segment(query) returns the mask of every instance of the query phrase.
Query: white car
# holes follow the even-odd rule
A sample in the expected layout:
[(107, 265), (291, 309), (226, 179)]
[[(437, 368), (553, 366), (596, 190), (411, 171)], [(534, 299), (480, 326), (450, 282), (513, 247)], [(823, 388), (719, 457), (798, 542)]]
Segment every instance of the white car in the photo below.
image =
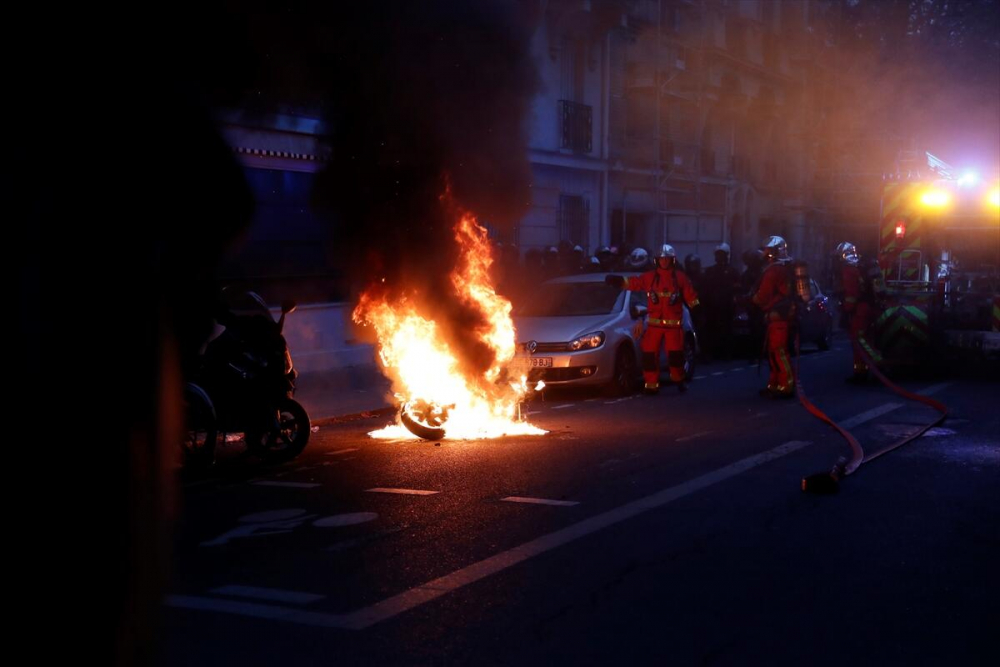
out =
[[(541, 284), (534, 293), (515, 309), (513, 319), (517, 335), (517, 352), (508, 369), (515, 375), (527, 371), (530, 381), (542, 380), (550, 386), (579, 385), (603, 386), (612, 395), (625, 395), (635, 390), (641, 380), (641, 369), (639, 341), (647, 324), (647, 293), (623, 291), (605, 283), (606, 272), (558, 277)], [(688, 381), (693, 376), (698, 339), (686, 307), (683, 322), (685, 333), (685, 371)], [(660, 353), (661, 370), (666, 363), (666, 354)]]

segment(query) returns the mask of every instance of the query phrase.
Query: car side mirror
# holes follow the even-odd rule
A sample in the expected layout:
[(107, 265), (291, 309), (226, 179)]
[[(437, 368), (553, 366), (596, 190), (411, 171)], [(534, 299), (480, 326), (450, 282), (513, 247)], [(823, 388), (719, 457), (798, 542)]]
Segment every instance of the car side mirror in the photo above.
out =
[(297, 308), (297, 303), (293, 300), (284, 300), (281, 305), (281, 310), (282, 314), (287, 314), (292, 312)]
[(648, 311), (647, 307), (643, 305), (639, 304), (632, 304), (630, 308), (630, 313), (633, 320), (637, 320), (645, 317)]

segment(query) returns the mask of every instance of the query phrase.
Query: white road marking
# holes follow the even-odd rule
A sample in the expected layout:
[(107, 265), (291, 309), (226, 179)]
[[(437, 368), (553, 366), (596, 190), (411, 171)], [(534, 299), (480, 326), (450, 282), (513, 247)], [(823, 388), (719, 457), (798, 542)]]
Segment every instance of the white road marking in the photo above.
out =
[(337, 455), (351, 452), (358, 451), (358, 448), (348, 448), (342, 449), (324, 453), (329, 456)]
[(853, 417), (844, 420), (838, 423), (842, 428), (849, 429), (855, 426), (865, 423), (882, 415), (895, 410), (903, 406), (903, 403), (886, 403), (859, 414)]
[(295, 608), (233, 602), (195, 596), (170, 595), (165, 602), (169, 606), (237, 614), (314, 626), (361, 630), (420, 606), (456, 590), (559, 547), (719, 483), (808, 446), (809, 441), (790, 441), (768, 451), (746, 458), (703, 475), (594, 516), (525, 543), (361, 609), (341, 615), (303, 611)]
[(292, 482), (270, 481), (264, 480), (266, 481), (259, 481), (253, 482), (254, 485), (279, 487), (296, 488), (313, 488), (321, 486), (319, 483), (304, 483)]
[(525, 413), (528, 416), (534, 415), (541, 414), (542, 411), (529, 411)]
[(573, 407), (573, 404), (563, 404), (565, 405), (555, 406), (552, 408), (553, 410), (558, 409), (563, 409)]
[(545, 499), (526, 497), (506, 497), (501, 499), (501, 501), (534, 504), (558, 506), (572, 506), (580, 504), (575, 501), (566, 501)]
[[(886, 403), (847, 419), (839, 423), (840, 426), (846, 429), (862, 424), (887, 413), (891, 412), (904, 406), (904, 403)], [(930, 386), (922, 390), (915, 392), (922, 395), (930, 395), (937, 393), (953, 384), (953, 382), (945, 382)]]
[(954, 384), (954, 383), (949, 381), (930, 386), (916, 393), (927, 396), (937, 393), (946, 388)]
[(703, 431), (705, 432), (700, 432), (680, 438), (676, 438), (676, 442), (683, 442), (695, 439), (708, 434), (712, 433), (714, 431)]
[(629, 397), (625, 397), (612, 400), (608, 401), (605, 401), (605, 404), (614, 404), (619, 403), (625, 401), (631, 400), (635, 397), (633, 396), (627, 396)]
[(730, 369), (734, 372), (741, 372), (745, 369), (741, 367), (737, 368)]
[(702, 375), (698, 375), (700, 376), (694, 376), (693, 379), (697, 380), (704, 379), (708, 376)]
[(323, 599), (324, 595), (278, 589), (235, 585), (228, 585), (208, 591), (214, 594), (250, 598), (295, 604), (306, 604)]
[(339, 527), (359, 524), (377, 519), (378, 514), (373, 512), (360, 512), (356, 513), (348, 513), (333, 515), (315, 520), (312, 525), (316, 527)]
[(714, 372), (710, 374), (713, 376), (719, 376), (724, 375), (724, 372), (720, 371), (721, 372)]
[(395, 494), (414, 495), (431, 495), (439, 493), (439, 491), (421, 490), (394, 488), (384, 488), (379, 487), (366, 490), (367, 492)]

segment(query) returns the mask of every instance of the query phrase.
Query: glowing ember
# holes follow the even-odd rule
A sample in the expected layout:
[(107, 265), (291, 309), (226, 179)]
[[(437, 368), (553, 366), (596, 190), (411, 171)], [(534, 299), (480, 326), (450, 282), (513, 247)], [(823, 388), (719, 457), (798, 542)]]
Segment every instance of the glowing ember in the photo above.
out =
[[(487, 234), (471, 215), (462, 215), (455, 227), (455, 237), (460, 253), (458, 264), (449, 276), (455, 293), (444, 297), (458, 300), (481, 314), (484, 325), (465, 334), (476, 337), (493, 353), (492, 363), (483, 371), (473, 372), (462, 366), (436, 323), (423, 314), (416, 300), (406, 297), (375, 297), (376, 289), (364, 293), (353, 315), (354, 321), (372, 326), (377, 334), (379, 355), (383, 371), (393, 381), (393, 389), (401, 405), (420, 406), (413, 414), (423, 426), (431, 429), (440, 426), (448, 439), (474, 439), (516, 435), (540, 435), (546, 432), (522, 420), (518, 407), (529, 390), (526, 377), (503, 379), (503, 368), (515, 355), (515, 333), (510, 315), (511, 303), (495, 292), (489, 274), (492, 257)], [(400, 423), (369, 433), (380, 439), (412, 439), (417, 437)]]

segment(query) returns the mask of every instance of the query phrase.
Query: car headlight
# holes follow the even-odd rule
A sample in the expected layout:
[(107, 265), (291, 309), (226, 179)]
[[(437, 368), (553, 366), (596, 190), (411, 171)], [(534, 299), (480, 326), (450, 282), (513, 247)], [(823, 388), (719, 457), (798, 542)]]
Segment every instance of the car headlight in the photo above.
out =
[(599, 348), (605, 342), (605, 336), (604, 332), (592, 332), (579, 337), (569, 343), (569, 350), (575, 351)]

